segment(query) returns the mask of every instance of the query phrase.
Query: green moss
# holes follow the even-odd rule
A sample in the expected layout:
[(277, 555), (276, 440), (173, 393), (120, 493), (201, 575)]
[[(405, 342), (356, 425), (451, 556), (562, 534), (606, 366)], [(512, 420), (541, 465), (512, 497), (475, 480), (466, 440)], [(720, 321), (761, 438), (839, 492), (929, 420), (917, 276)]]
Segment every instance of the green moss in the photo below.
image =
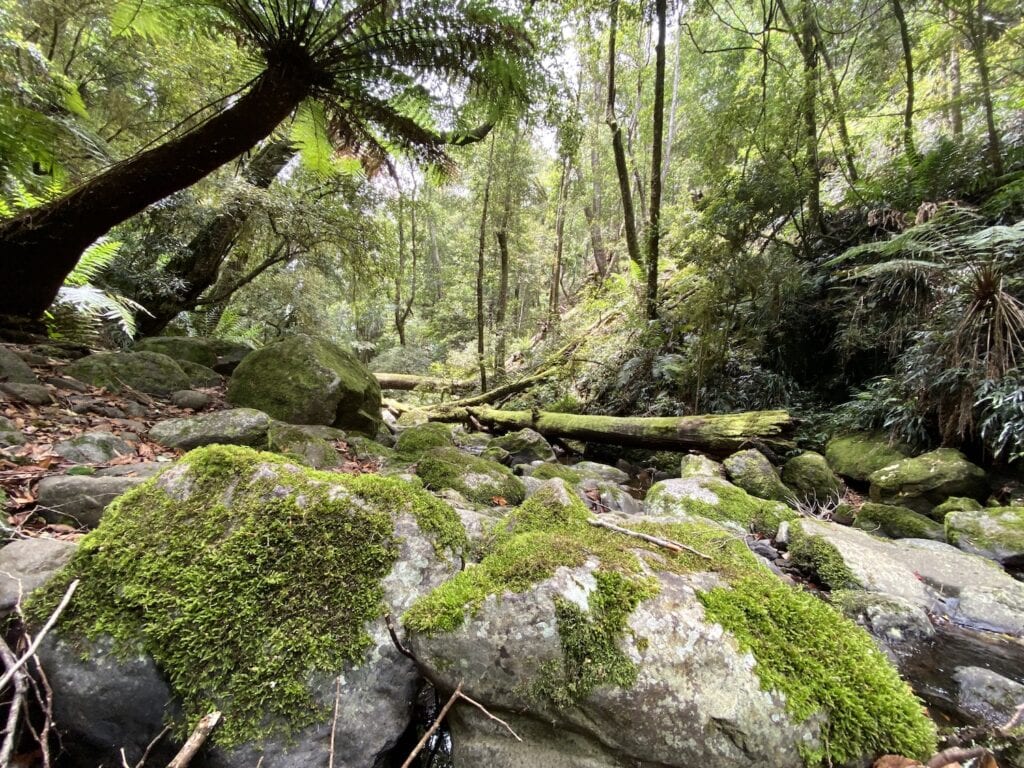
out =
[(163, 354), (152, 352), (116, 352), (89, 355), (70, 364), (64, 369), (64, 373), (83, 382), (118, 393), (126, 386), (148, 394), (166, 395), (175, 391), (189, 388), (191, 384), (189, 377), (173, 359)]
[(454, 489), (471, 501), (482, 504), (495, 504), (494, 498), (499, 498), (512, 505), (520, 503), (525, 498), (525, 489), (522, 482), (512, 474), (511, 470), (499, 464), (464, 453), (454, 448), (435, 448), (425, 453), (419, 460), (416, 473), (431, 490)]
[(988, 551), (992, 553), (1005, 552), (1024, 552), (1024, 507), (991, 507), (950, 513), (945, 520), (945, 531), (948, 542), (954, 545), (960, 545), (966, 539), (975, 550)]
[(554, 478), (560, 478), (570, 485), (576, 485), (583, 481), (583, 476), (578, 472), (566, 466), (548, 462), (539, 466), (532, 472), (530, 476), (536, 479), (544, 481)]
[(781, 480), (777, 472), (765, 456), (755, 449), (748, 449), (733, 454), (724, 461), (725, 469), (735, 485), (754, 496), (765, 499), (783, 502), (794, 494)]
[(856, 433), (835, 437), (827, 443), (825, 455), (828, 463), (836, 473), (860, 481), (866, 481), (873, 472), (881, 468), (900, 461), (910, 455), (910, 448), (898, 443), (890, 444), (889, 438), (881, 433)]
[(280, 422), (273, 422), (267, 432), (267, 442), (269, 450), (296, 458), (302, 463), (317, 469), (336, 466), (340, 463), (338, 454), (334, 446), (327, 440), (305, 430), (300, 426), (291, 425)]
[(920, 538), (941, 541), (945, 540), (943, 527), (926, 516), (903, 507), (870, 503), (865, 503), (857, 513), (854, 526), (861, 529), (893, 538)]
[(436, 422), (429, 422), (405, 429), (400, 433), (395, 447), (397, 452), (405, 457), (414, 458), (433, 448), (442, 447), (454, 447), (455, 444), (451, 429), (448, 425)]
[(382, 615), (382, 578), (391, 570), (399, 550), (394, 535), (394, 516), (410, 512), (425, 531), (435, 534), (437, 546), (461, 547), (466, 537), (453, 510), (409, 483), (370, 475), (354, 477), (317, 472), (292, 465), (277, 456), (239, 447), (210, 445), (183, 457), (184, 477), (175, 480), (155, 478), (119, 497), (108, 509), (99, 528), (83, 539), (69, 565), (32, 601), (28, 612), (37, 620), (47, 616), (71, 579), (82, 580), (74, 600), (61, 618), (61, 633), (68, 638), (112, 637), (119, 652), (147, 651), (165, 674), (182, 705), (186, 723), (215, 707), (226, 714), (215, 741), (228, 746), (320, 722), (330, 714), (314, 701), (307, 684), (315, 673), (335, 674), (347, 665), (360, 663), (371, 641), (365, 626)]
[(807, 535), (798, 523), (791, 527), (789, 551), (791, 563), (797, 567), (816, 576), (821, 583), (830, 590), (835, 590), (861, 587), (860, 583), (846, 564), (838, 550), (834, 545), (820, 537)]
[(943, 521), (950, 512), (959, 511), (974, 511), (981, 510), (983, 507), (978, 501), (972, 498), (960, 497), (951, 497), (934, 508), (931, 513), (935, 520)]
[[(755, 532), (772, 537), (776, 534), (780, 521), (797, 519), (797, 513), (780, 503), (758, 498), (722, 479), (711, 476), (693, 476), (683, 479), (684, 485), (680, 485), (678, 480), (655, 484), (648, 493), (646, 499), (649, 515), (662, 514), (661, 509), (679, 508), (685, 513), (723, 522), (735, 522)], [(679, 493), (673, 492), (673, 487), (679, 488)]]
[(765, 690), (777, 690), (786, 695), (786, 708), (800, 722), (822, 712), (827, 713), (819, 751), (804, 750), (807, 765), (840, 765), (869, 756), (896, 754), (925, 759), (934, 752), (936, 736), (934, 724), (926, 717), (919, 702), (865, 632), (814, 596), (788, 588), (774, 579), (747, 577), (734, 582), (730, 588), (718, 588), (699, 594), (709, 619), (722, 625), (757, 661), (756, 671)]

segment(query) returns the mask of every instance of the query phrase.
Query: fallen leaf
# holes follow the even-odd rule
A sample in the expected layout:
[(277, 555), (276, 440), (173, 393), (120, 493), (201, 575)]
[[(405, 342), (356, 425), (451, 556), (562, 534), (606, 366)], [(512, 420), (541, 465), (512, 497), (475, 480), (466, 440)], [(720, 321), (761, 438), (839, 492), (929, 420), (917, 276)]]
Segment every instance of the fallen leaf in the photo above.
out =
[(503, 507), (508, 506), (508, 501), (500, 496), (494, 496), (490, 499), (494, 505)]
[(892, 755), (885, 755), (877, 760), (873, 765), (873, 768), (923, 768), (920, 762), (904, 757)]

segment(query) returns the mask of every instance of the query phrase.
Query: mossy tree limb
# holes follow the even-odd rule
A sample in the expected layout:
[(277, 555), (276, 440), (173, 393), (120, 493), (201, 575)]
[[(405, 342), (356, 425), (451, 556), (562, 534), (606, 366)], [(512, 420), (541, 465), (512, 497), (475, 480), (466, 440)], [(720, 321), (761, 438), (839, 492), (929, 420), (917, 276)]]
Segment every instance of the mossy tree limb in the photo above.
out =
[(720, 456), (728, 455), (755, 442), (783, 452), (795, 447), (790, 438), (796, 423), (786, 411), (759, 411), (731, 414), (700, 415), (677, 417), (619, 417), (569, 414), (540, 411), (507, 411), (485, 407), (468, 407), (450, 412), (437, 412), (430, 418), (441, 421), (462, 420), (471, 417), (484, 426), (499, 431), (514, 431), (529, 427), (547, 438), (565, 438), (623, 446), (653, 449), (686, 450), (694, 449)]

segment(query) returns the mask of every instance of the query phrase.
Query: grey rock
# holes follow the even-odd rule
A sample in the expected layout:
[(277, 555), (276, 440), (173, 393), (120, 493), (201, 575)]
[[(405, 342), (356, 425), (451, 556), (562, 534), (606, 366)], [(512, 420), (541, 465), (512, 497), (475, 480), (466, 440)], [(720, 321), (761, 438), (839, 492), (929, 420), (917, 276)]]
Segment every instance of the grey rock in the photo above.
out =
[(199, 337), (150, 337), (139, 340), (134, 346), (134, 350), (138, 352), (151, 352), (166, 355), (177, 361), (186, 361), (194, 363), (210, 368), (216, 363), (218, 356), (213, 344), (207, 339)]
[(993, 507), (982, 509), (955, 511), (949, 513), (945, 519), (945, 527), (949, 542), (967, 552), (980, 555), (1006, 564), (1017, 563), (1024, 565), (1024, 506), (1011, 507)]
[(76, 548), (75, 543), (61, 540), (38, 537), (13, 541), (0, 549), (0, 613), (8, 613), (34, 590), (41, 586), (67, 563)]
[(586, 478), (578, 486), (581, 498), (594, 510), (600, 512), (615, 512), (630, 516), (641, 514), (643, 510), (643, 504), (631, 495), (628, 491), (613, 483), (596, 479)]
[(522, 464), (527, 464), (534, 461), (552, 461), (556, 458), (552, 448), (545, 438), (533, 429), (525, 428), (524, 429), (495, 438), (490, 441), (489, 446), (500, 448), (507, 451), (509, 455), (505, 462), (511, 465)]
[(590, 461), (581, 461), (571, 466), (572, 469), (586, 477), (621, 485), (629, 482), (630, 478), (629, 474), (618, 468), (608, 465)]
[(28, 384), (38, 384), (39, 382), (32, 370), (16, 352), (7, 346), (0, 345), (0, 382)]
[(201, 365), (197, 363), (186, 361), (179, 361), (179, 365), (189, 378), (190, 386), (194, 388), (212, 388), (221, 386), (224, 382), (223, 376), (207, 366)]
[(161, 421), (154, 424), (149, 433), (150, 439), (163, 446), (185, 450), (216, 443), (261, 447), (266, 445), (267, 433), (271, 423), (270, 417), (264, 413), (250, 408), (238, 408), (188, 417)]
[(738, 487), (750, 494), (759, 498), (785, 502), (793, 493), (781, 480), (778, 472), (761, 452), (754, 449), (748, 449), (731, 454), (723, 463), (730, 480)]
[(169, 463), (151, 462), (141, 462), (129, 464), (118, 465), (102, 468), (97, 470), (94, 477), (135, 477), (148, 478), (153, 476), (169, 466)]
[(102, 387), (118, 393), (127, 387), (149, 395), (165, 395), (190, 387), (190, 379), (174, 359), (162, 354), (151, 352), (117, 352), (90, 355), (72, 363), (63, 370), (65, 374), (97, 387)]
[(171, 401), (173, 405), (182, 408), (186, 408), (194, 410), (200, 410), (210, 405), (213, 400), (211, 396), (205, 393), (193, 390), (181, 390), (171, 394)]
[(885, 645), (898, 645), (911, 641), (928, 639), (934, 636), (935, 630), (924, 608), (920, 605), (906, 599), (895, 596), (855, 590), (844, 590), (833, 593), (833, 603), (848, 617), (866, 628), (872, 636)]
[(957, 701), (959, 708), (988, 725), (999, 727), (1004, 725), (1013, 715), (1017, 707), (1024, 703), (1024, 686), (1021, 682), (1009, 679), (982, 667), (959, 667), (953, 676), (958, 686)]
[(53, 376), (46, 378), (45, 382), (58, 389), (65, 390), (82, 394), (90, 391), (90, 386), (73, 378), (65, 376)]
[(684, 478), (693, 477), (716, 477), (722, 479), (726, 479), (726, 470), (722, 464), (698, 453), (690, 453), (682, 457), (680, 463), (680, 477)]
[(16, 383), (0, 383), (0, 392), (2, 392), (12, 399), (18, 401), (37, 406), (47, 405), (53, 402), (53, 398), (48, 389), (44, 386), (40, 384)]
[(0, 448), (6, 448), (21, 445), (26, 443), (27, 439), (16, 426), (13, 422), (5, 417), (0, 416)]
[(74, 438), (57, 443), (54, 447), (54, 451), (65, 459), (77, 463), (93, 464), (106, 463), (117, 457), (134, 454), (134, 449), (123, 439), (109, 432), (98, 431), (84, 433)]
[(92, 528), (98, 526), (103, 513), (108, 504), (124, 492), (143, 482), (147, 478), (140, 476), (95, 476), (52, 476), (44, 478), (38, 485), (39, 502), (44, 518), (51, 522), (71, 523)]

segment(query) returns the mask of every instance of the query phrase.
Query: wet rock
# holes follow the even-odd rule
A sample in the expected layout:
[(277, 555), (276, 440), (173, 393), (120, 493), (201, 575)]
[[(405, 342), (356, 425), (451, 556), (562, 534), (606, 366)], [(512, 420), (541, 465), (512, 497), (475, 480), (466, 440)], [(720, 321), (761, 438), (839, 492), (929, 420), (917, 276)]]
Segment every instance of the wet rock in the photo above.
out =
[(584, 478), (577, 486), (581, 496), (590, 507), (601, 513), (614, 512), (629, 516), (641, 514), (644, 506), (626, 490), (616, 484), (592, 478)]
[(981, 499), (987, 496), (989, 488), (985, 472), (979, 467), (969, 462), (959, 451), (949, 448), (941, 448), (913, 458), (906, 458), (877, 470), (870, 475), (870, 497), (873, 502), (905, 506), (924, 514), (934, 515), (933, 509), (951, 496)]
[(0, 613), (7, 613), (13, 610), (18, 603), (47, 581), (68, 562), (76, 547), (74, 542), (38, 537), (12, 541), (0, 550)]
[(59, 442), (54, 447), (55, 453), (72, 462), (84, 464), (99, 464), (106, 463), (120, 456), (134, 455), (135, 451), (125, 440), (109, 432), (97, 431), (84, 433), (71, 439)]
[(950, 543), (965, 551), (995, 560), (1007, 565), (1024, 565), (1024, 507), (991, 507), (951, 512), (945, 518), (946, 534)]
[(145, 480), (143, 476), (69, 476), (49, 476), (40, 481), (38, 488), (39, 501), (44, 519), (50, 522), (66, 523), (93, 528), (97, 526), (107, 505), (121, 494)]
[(324, 424), (361, 433), (371, 437), (376, 436), (381, 424), (381, 398), (379, 385), (374, 377), (351, 351), (325, 340), (303, 335), (296, 335), (253, 352), (247, 356), (233, 373), (228, 389), (228, 400), (235, 405), (259, 409), (279, 420), (296, 424)]
[(957, 699), (960, 708), (987, 725), (999, 727), (1007, 723), (1014, 714), (1017, 707), (1024, 703), (1024, 684), (1018, 681), (1009, 679), (982, 667), (959, 667), (953, 676), (958, 686)]
[(763, 454), (753, 448), (732, 454), (724, 462), (725, 469), (731, 481), (738, 487), (752, 495), (764, 499), (784, 502), (794, 494), (781, 480), (778, 472)]
[(839, 475), (857, 481), (866, 482), (871, 474), (877, 470), (906, 458), (912, 453), (909, 447), (897, 442), (891, 442), (886, 434), (875, 432), (860, 432), (833, 438), (827, 443), (825, 455), (829, 465)]
[(53, 398), (48, 389), (44, 386), (40, 384), (12, 383), (0, 383), (0, 391), (11, 399), (31, 405), (40, 406), (47, 405), (53, 402)]
[(538, 461), (552, 461), (556, 458), (553, 450), (545, 438), (534, 430), (528, 428), (527, 428), (492, 439), (489, 445), (503, 449), (509, 453), (508, 463), (513, 465)]
[(152, 352), (115, 352), (90, 355), (72, 363), (64, 369), (65, 374), (92, 385), (116, 392), (123, 391), (126, 387), (146, 394), (157, 395), (167, 395), (175, 391), (189, 388), (190, 380), (178, 364), (168, 356)]
[(871, 635), (886, 645), (899, 645), (912, 641), (927, 640), (935, 635), (935, 630), (925, 609), (912, 601), (896, 596), (853, 590), (843, 590), (832, 593), (833, 604), (845, 615), (867, 629)]
[(180, 390), (172, 394), (171, 399), (172, 404), (178, 407), (194, 410), (201, 410), (207, 407), (213, 402), (213, 398), (208, 394), (194, 390)]
[(218, 355), (212, 343), (208, 339), (197, 337), (152, 337), (139, 340), (134, 346), (134, 351), (141, 352), (151, 352), (165, 355), (177, 361), (187, 361), (211, 368), (216, 364)]
[(236, 408), (157, 422), (149, 431), (149, 438), (160, 445), (186, 450), (210, 444), (223, 444), (265, 447), (267, 442), (267, 434), (271, 421), (270, 417), (265, 413), (250, 408)]

